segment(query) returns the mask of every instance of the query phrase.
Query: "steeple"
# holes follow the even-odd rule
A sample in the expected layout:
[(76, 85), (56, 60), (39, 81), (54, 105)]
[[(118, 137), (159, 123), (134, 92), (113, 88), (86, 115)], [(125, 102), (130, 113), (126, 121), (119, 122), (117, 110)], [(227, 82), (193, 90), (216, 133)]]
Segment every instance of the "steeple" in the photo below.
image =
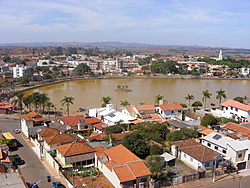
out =
[(223, 59), (222, 54), (222, 50), (220, 50), (218, 60), (222, 60)]

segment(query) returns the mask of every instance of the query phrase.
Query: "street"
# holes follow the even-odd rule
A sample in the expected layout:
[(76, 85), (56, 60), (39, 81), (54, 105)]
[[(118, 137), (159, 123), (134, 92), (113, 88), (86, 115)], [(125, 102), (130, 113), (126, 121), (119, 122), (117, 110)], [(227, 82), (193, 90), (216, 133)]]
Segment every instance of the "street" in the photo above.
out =
[[(19, 166), (19, 168), (26, 181), (27, 182), (34, 183), (40, 181), (38, 180), (43, 180), (37, 185), (42, 188), (48, 188), (53, 187), (51, 182), (49, 183), (47, 182), (47, 178), (50, 174), (41, 162), (39, 158), (37, 157), (33, 151), (28, 145), (27, 143), (21, 135), (22, 134), (14, 134), (13, 131), (14, 129), (18, 128), (18, 121), (16, 120), (0, 120), (0, 128), (1, 132), (9, 132), (18, 140), (21, 145), (16, 151), (10, 151), (9, 155), (19, 154), (20, 157), (25, 161), (24, 165)], [(53, 177), (51, 177), (51, 178), (53, 182)]]

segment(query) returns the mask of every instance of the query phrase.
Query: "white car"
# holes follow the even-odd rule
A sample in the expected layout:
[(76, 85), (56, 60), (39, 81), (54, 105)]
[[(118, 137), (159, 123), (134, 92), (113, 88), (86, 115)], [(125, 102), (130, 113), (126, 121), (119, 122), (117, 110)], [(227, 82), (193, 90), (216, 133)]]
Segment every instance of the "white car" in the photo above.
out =
[(19, 134), (21, 132), (20, 129), (14, 129), (14, 131), (12, 131), (16, 134)]

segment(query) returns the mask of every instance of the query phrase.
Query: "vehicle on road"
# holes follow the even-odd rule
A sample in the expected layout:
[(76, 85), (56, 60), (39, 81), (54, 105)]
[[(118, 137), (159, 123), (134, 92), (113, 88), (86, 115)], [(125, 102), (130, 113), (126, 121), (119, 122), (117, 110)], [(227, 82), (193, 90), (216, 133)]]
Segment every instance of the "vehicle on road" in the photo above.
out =
[(22, 159), (21, 158), (18, 154), (14, 155), (11, 155), (9, 156), (13, 164), (20, 165), (26, 164), (24, 163), (26, 162)]
[(26, 182), (27, 186), (30, 188), (39, 188), (39, 187), (36, 183), (32, 183)]
[(13, 133), (16, 134), (17, 134), (21, 133), (20, 129), (14, 129)]
[(52, 182), (53, 187), (56, 188), (65, 188), (65, 186), (59, 181), (55, 181), (57, 182)]
[(7, 144), (10, 149), (18, 147), (17, 146), (17, 141), (13, 135), (9, 132), (4, 132), (3, 134), (2, 132), (2, 137), (5, 139), (9, 140), (10, 142)]

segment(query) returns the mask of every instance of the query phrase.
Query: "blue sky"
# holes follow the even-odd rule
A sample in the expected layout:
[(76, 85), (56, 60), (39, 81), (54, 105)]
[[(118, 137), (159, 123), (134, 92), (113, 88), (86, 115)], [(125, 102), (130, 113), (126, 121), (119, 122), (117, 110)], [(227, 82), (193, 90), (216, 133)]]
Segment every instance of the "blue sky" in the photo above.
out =
[(250, 0), (20, 0), (12, 0), (8, 1), (0, 0), (0, 43), (39, 42), (105, 42), (109, 41), (126, 42), (132, 42), (167, 45), (198, 45), (216, 47), (250, 48)]

